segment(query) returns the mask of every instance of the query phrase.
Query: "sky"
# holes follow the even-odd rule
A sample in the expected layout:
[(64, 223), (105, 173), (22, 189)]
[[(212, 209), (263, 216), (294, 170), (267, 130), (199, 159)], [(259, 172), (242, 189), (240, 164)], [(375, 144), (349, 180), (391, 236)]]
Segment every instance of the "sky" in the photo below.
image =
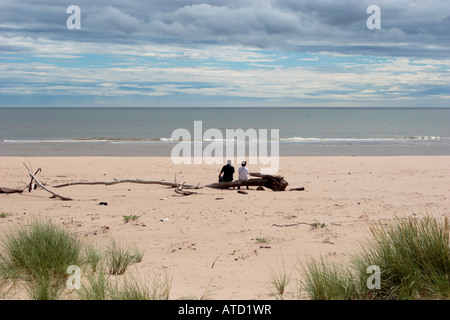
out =
[[(167, 0), (140, 1), (94, 0), (0, 0), (0, 107), (320, 107), (450, 107), (450, 0), (400, 0), (396, 1), (374, 0), (260, 0), (199, 1)], [(71, 4), (80, 7), (79, 19), (73, 20), (73, 11), (66, 12)], [(373, 16), (374, 11), (366, 12), (370, 5), (378, 5), (380, 16)], [(68, 21), (79, 22), (79, 29), (68, 28)], [(380, 23), (380, 29), (369, 28), (367, 21)]]

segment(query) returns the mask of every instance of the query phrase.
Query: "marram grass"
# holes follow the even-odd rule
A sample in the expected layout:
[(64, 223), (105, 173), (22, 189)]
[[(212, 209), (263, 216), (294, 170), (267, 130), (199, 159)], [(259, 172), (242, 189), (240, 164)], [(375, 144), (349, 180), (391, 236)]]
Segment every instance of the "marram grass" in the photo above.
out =
[(420, 219), (412, 218), (403, 219), (397, 218), (387, 226), (380, 226), (371, 229), (372, 238), (363, 249), (362, 253), (355, 258), (353, 262), (360, 278), (361, 283), (366, 276), (365, 269), (369, 265), (378, 265), (381, 272), (381, 288), (377, 290), (368, 290), (362, 285), (362, 292), (370, 299), (448, 299), (450, 295), (450, 254), (449, 227), (447, 219), (441, 222), (434, 218), (428, 216)]
[[(135, 298), (142, 297), (155, 297), (156, 292), (160, 295), (159, 291), (153, 290), (154, 294), (146, 296), (146, 286), (140, 286), (138, 280), (124, 279), (127, 285), (122, 288), (114, 287), (110, 277), (104, 274), (104, 267), (111, 275), (123, 275), (130, 264), (140, 262), (144, 254), (135, 247), (128, 247), (122, 246), (113, 241), (108, 250), (101, 250), (87, 243), (83, 243), (73, 234), (49, 221), (35, 219), (23, 225), (13, 228), (0, 238), (0, 297), (4, 297), (16, 288), (23, 287), (29, 299), (44, 300), (54, 300), (73, 296), (72, 292), (66, 288), (69, 275), (68, 266), (75, 266), (80, 267), (82, 271), (83, 285), (81, 289), (77, 289), (79, 299), (107, 299), (125, 297)], [(169, 286), (161, 286), (165, 290), (169, 290)], [(163, 292), (161, 296), (168, 296), (168, 292)]]
[(73, 235), (50, 222), (46, 222), (39, 220), (34, 220), (26, 226), (19, 226), (2, 237), (2, 253), (0, 257), (0, 271), (3, 276), (11, 276), (22, 277), (32, 279), (40, 279), (53, 278), (56, 280), (66, 279), (67, 275), (66, 271), (68, 266), (80, 264), (81, 260), (81, 252), (82, 246), (80, 241)]
[[(428, 216), (424, 218), (397, 218), (391, 223), (386, 226), (380, 225), (371, 229), (372, 238), (362, 247), (362, 252), (354, 256), (348, 269), (334, 264), (329, 265), (322, 261), (310, 261), (303, 269), (304, 280), (302, 284), (310, 299), (396, 299), (450, 299), (450, 256), (449, 225), (447, 219), (440, 221), (435, 218)], [(370, 275), (367, 271), (368, 266), (378, 266), (380, 271), (380, 288), (368, 288), (367, 280)]]
[(61, 293), (67, 277), (67, 269), (69, 265), (81, 265), (81, 256), (82, 244), (76, 237), (65, 230), (50, 222), (34, 219), (24, 226), (18, 226), (2, 237), (0, 261), (0, 277), (4, 281), (9, 280), (14, 283), (20, 282), (24, 283), (27, 292), (30, 299), (49, 300), (57, 299)]

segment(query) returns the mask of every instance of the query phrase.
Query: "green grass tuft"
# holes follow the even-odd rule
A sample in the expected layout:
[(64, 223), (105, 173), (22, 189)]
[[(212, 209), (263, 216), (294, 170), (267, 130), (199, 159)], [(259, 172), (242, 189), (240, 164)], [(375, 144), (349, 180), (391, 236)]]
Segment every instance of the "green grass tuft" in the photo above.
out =
[(124, 215), (123, 218), (126, 224), (127, 223), (130, 221), (134, 221), (138, 220), (139, 216), (135, 215)]
[(116, 275), (120, 275), (124, 274), (129, 265), (133, 263), (138, 262), (142, 260), (143, 255), (140, 251), (135, 248), (127, 247), (123, 245), (118, 244), (117, 242), (113, 240), (109, 248), (110, 248), (107, 254), (107, 266), (108, 264), (110, 274)]

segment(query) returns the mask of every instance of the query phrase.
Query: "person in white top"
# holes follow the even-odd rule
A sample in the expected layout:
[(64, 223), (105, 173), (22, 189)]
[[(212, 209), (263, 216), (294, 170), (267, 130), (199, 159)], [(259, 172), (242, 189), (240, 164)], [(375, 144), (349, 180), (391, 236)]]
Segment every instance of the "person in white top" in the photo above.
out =
[[(238, 171), (239, 175), (239, 180), (244, 181), (249, 179), (248, 174), (249, 176), (249, 172), (247, 168), (246, 167), (246, 161), (242, 161), (241, 166)], [(238, 186), (238, 189), (240, 189), (240, 186)], [(249, 189), (248, 185), (247, 188), (248, 189)]]

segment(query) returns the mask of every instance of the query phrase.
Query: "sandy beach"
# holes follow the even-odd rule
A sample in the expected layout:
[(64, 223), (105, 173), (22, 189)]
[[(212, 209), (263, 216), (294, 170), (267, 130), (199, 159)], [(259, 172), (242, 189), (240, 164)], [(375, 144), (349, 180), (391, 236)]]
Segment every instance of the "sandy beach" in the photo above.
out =
[[(370, 234), (370, 226), (388, 222), (396, 216), (403, 217), (432, 215), (439, 218), (450, 217), (450, 156), (374, 156), (370, 157), (281, 157), (279, 173), (290, 183), (285, 192), (258, 191), (252, 186), (247, 194), (240, 194), (235, 190), (204, 188), (196, 190), (201, 193), (183, 197), (167, 186), (124, 183), (111, 186), (70, 186), (53, 190), (75, 201), (52, 200), (49, 193), (40, 189), (20, 194), (0, 194), (0, 213), (8, 213), (0, 222), (0, 234), (35, 217), (44, 217), (64, 226), (81, 238), (105, 247), (112, 238), (127, 244), (134, 244), (145, 253), (143, 261), (132, 266), (141, 274), (161, 273), (168, 270), (173, 277), (170, 298), (175, 299), (190, 296), (201, 297), (209, 283), (210, 299), (273, 299), (269, 272), (283, 269), (283, 264), (287, 271), (301, 266), (310, 256), (346, 262)], [(133, 179), (178, 181), (202, 186), (216, 181), (221, 165), (173, 165), (170, 158), (153, 157), (0, 157), (0, 187), (24, 187), (30, 181), (23, 163), (42, 170), (37, 177), (49, 187), (62, 183), (77, 181), (111, 181), (115, 179)], [(298, 298), (297, 285), (293, 280), (285, 298)], [(138, 215), (138, 220), (125, 223), (123, 215)], [(323, 228), (311, 228), (312, 223), (325, 224)], [(258, 172), (260, 168), (249, 165), (250, 172)], [(293, 279), (300, 279), (300, 274), (294, 270)], [(298, 187), (304, 187), (305, 191), (288, 191)]]

